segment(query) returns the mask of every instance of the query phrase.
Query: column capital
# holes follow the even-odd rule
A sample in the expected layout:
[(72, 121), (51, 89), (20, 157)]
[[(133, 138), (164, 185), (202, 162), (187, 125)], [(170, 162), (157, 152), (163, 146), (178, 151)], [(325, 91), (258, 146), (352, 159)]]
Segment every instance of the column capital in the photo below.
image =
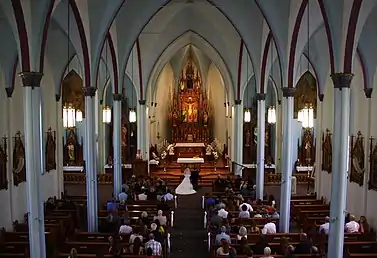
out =
[(235, 100), (235, 105), (241, 105), (242, 101), (243, 100)]
[(14, 88), (12, 87), (6, 87), (5, 90), (8, 98), (11, 98), (14, 91)]
[(372, 96), (373, 88), (364, 88), (364, 91), (366, 98), (370, 99)]
[(333, 73), (335, 74), (331, 74), (330, 76), (333, 82), (334, 86), (334, 88), (342, 89), (343, 88), (350, 88), (350, 85), (352, 80), (354, 76), (354, 74), (342, 73)]
[(266, 98), (266, 94), (264, 93), (257, 93), (256, 95), (256, 99), (259, 101), (265, 100)]
[(113, 100), (116, 101), (121, 101), (123, 99), (123, 95), (120, 93), (117, 93), (113, 94)]
[(94, 97), (96, 93), (97, 88), (95, 87), (84, 87), (84, 96), (87, 97)]
[(322, 93), (318, 95), (320, 102), (323, 102), (324, 98), (324, 94)]
[(27, 71), (19, 73), (19, 77), (20, 76), (24, 87), (30, 87), (34, 88), (36, 87), (40, 87), (40, 83), (43, 76), (43, 73), (37, 72), (32, 72)]
[(55, 94), (55, 98), (56, 102), (59, 102), (61, 97), (60, 94)]
[(146, 104), (146, 100), (139, 100), (139, 104), (141, 105), (145, 105)]
[(282, 88), (283, 96), (284, 97), (286, 98), (290, 97), (294, 97), (294, 95), (296, 88), (290, 87), (284, 87)]

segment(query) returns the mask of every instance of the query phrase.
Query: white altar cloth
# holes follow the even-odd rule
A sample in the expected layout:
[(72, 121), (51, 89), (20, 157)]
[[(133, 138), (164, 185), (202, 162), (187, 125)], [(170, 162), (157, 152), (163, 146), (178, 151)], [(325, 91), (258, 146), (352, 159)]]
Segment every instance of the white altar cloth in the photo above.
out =
[(188, 142), (190, 143), (176, 143), (174, 147), (205, 147), (205, 144), (203, 143), (192, 143)]
[(63, 171), (70, 172), (82, 172), (84, 171), (84, 167), (82, 166), (63, 166)]
[[(257, 168), (257, 164), (243, 164), (243, 166), (245, 166), (247, 168)], [(275, 164), (273, 164), (269, 165), (265, 164), (265, 168), (274, 169), (276, 168)]]
[(204, 163), (204, 159), (202, 158), (178, 158), (177, 161), (178, 164), (199, 164)]
[(297, 166), (296, 169), (298, 172), (311, 172), (313, 170), (313, 166)]

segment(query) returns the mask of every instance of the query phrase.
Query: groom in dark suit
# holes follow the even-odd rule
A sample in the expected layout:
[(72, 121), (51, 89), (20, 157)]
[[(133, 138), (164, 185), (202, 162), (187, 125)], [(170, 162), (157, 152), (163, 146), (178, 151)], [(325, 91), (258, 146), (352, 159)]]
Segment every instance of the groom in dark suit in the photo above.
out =
[(193, 189), (196, 190), (198, 189), (199, 172), (197, 169), (194, 169), (191, 173), (190, 179), (192, 186), (193, 184)]

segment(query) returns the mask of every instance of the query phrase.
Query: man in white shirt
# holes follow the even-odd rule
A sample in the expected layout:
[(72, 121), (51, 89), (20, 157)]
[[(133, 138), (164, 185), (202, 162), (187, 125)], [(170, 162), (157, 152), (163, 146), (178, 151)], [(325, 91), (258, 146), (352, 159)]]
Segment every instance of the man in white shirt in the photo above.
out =
[(250, 218), (250, 211), (249, 213), (248, 208), (245, 204), (241, 206), (241, 211), (239, 213), (239, 218)]
[(138, 195), (138, 199), (142, 201), (147, 200), (147, 196), (143, 191), (142, 193)]
[(356, 219), (354, 215), (350, 215), (350, 222), (346, 223), (345, 226), (345, 231), (348, 233), (356, 233), (358, 232), (360, 227), (359, 223), (355, 221)]
[(241, 203), (239, 207), (239, 210), (242, 211), (242, 206), (245, 205), (247, 206), (247, 211), (249, 212), (253, 212), (253, 208), (252, 207), (249, 203), (245, 202), (243, 203)]
[(125, 225), (121, 225), (119, 229), (119, 234), (125, 235), (124, 234), (128, 235), (132, 233), (132, 229), (133, 230), (131, 226)]
[(322, 234), (322, 233), (328, 235), (329, 231), (330, 224), (329, 226), (330, 221), (330, 217), (327, 216), (325, 219), (325, 223), (321, 225), (320, 225), (319, 229), (319, 233)]
[(220, 217), (225, 219), (226, 218), (228, 217), (228, 213), (225, 209), (225, 204), (221, 204), (223, 205), (220, 205), (220, 208), (218, 212), (218, 216), (220, 216)]
[(270, 221), (268, 221), (264, 226), (261, 232), (263, 234), (276, 234), (276, 227), (275, 223), (274, 223)]

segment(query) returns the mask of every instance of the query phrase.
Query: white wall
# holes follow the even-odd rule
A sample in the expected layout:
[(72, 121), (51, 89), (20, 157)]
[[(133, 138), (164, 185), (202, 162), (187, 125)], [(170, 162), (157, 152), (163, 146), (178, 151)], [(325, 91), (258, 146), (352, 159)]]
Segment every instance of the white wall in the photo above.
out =
[[(20, 79), (16, 75), (15, 82), (15, 88), (11, 99), (8, 100), (4, 89), (5, 85), (2, 79), (0, 81), (0, 117), (2, 121), (6, 120), (9, 114), (9, 123), (1, 123), (0, 128), (0, 137), (6, 135), (8, 139), (8, 190), (0, 190), (0, 207), (2, 207), (2, 212), (3, 216), (0, 216), (0, 226), (10, 230), (12, 225), (12, 221), (17, 220), (23, 220), (23, 216), (27, 211), (26, 194), (26, 182), (22, 183), (15, 187), (11, 175), (13, 160), (13, 138), (18, 130), (24, 136), (23, 103), (23, 90)], [(58, 127), (59, 120), (57, 116), (57, 104), (55, 98), (55, 88), (51, 75), (47, 70), (41, 84), (42, 84), (43, 104), (44, 113), (43, 126), (43, 131), (46, 132), (50, 126), (53, 131)], [(43, 200), (53, 196), (59, 196), (60, 191), (62, 191), (61, 183), (62, 175), (62, 166), (57, 166), (60, 167), (60, 173), (54, 170), (44, 174), (41, 178), (40, 185), (42, 189), (41, 193)], [(61, 143), (57, 147), (57, 157), (62, 157), (62, 149), (61, 140), (62, 134), (57, 134), (57, 143)]]
[[(169, 62), (161, 72), (158, 78), (157, 83), (156, 97), (155, 102), (157, 103), (157, 107), (154, 109), (152, 109), (151, 115), (155, 114), (155, 118), (156, 122), (150, 125), (150, 144), (157, 144), (168, 137), (170, 134), (171, 127), (169, 123), (168, 117), (169, 113), (169, 108), (171, 104), (170, 94), (173, 94), (173, 88), (178, 86), (174, 84), (174, 75), (173, 70)], [(157, 133), (158, 131), (161, 139), (157, 139)]]
[(226, 100), (223, 81), (220, 72), (213, 63), (210, 66), (207, 77), (207, 84), (209, 103), (211, 106), (211, 112), (210, 117), (213, 127), (213, 137), (218, 139), (221, 144), (226, 144), (226, 133), (227, 129), (226, 122), (226, 112), (224, 106), (225, 98)]
[[(377, 94), (376, 90), (373, 92), (371, 102), (371, 116), (368, 115), (368, 102), (363, 90), (364, 85), (362, 69), (359, 60), (355, 60), (354, 69), (354, 75), (351, 88), (351, 98), (350, 131), (350, 135), (356, 135), (360, 131), (365, 138), (364, 144), (365, 160), (365, 172), (369, 173), (369, 138), (368, 134), (369, 128), (371, 137), (377, 137), (377, 121), (373, 115), (373, 110), (377, 110)], [(377, 209), (375, 202), (377, 196), (377, 192), (372, 190), (368, 190), (365, 183), (361, 188), (358, 184), (348, 181), (347, 190), (347, 211), (357, 216), (366, 215), (370, 224), (375, 228), (377, 228), (377, 218), (376, 220)], [(331, 79), (329, 78), (326, 84), (324, 101), (323, 102), (323, 120), (321, 128), (323, 133), (327, 128), (333, 133), (333, 85)], [(318, 195), (323, 197), (328, 201), (330, 201), (331, 195), (331, 175), (322, 170), (320, 178)], [(364, 209), (364, 201), (366, 201), (367, 205), (365, 212)], [(317, 171), (317, 176), (321, 172)]]

